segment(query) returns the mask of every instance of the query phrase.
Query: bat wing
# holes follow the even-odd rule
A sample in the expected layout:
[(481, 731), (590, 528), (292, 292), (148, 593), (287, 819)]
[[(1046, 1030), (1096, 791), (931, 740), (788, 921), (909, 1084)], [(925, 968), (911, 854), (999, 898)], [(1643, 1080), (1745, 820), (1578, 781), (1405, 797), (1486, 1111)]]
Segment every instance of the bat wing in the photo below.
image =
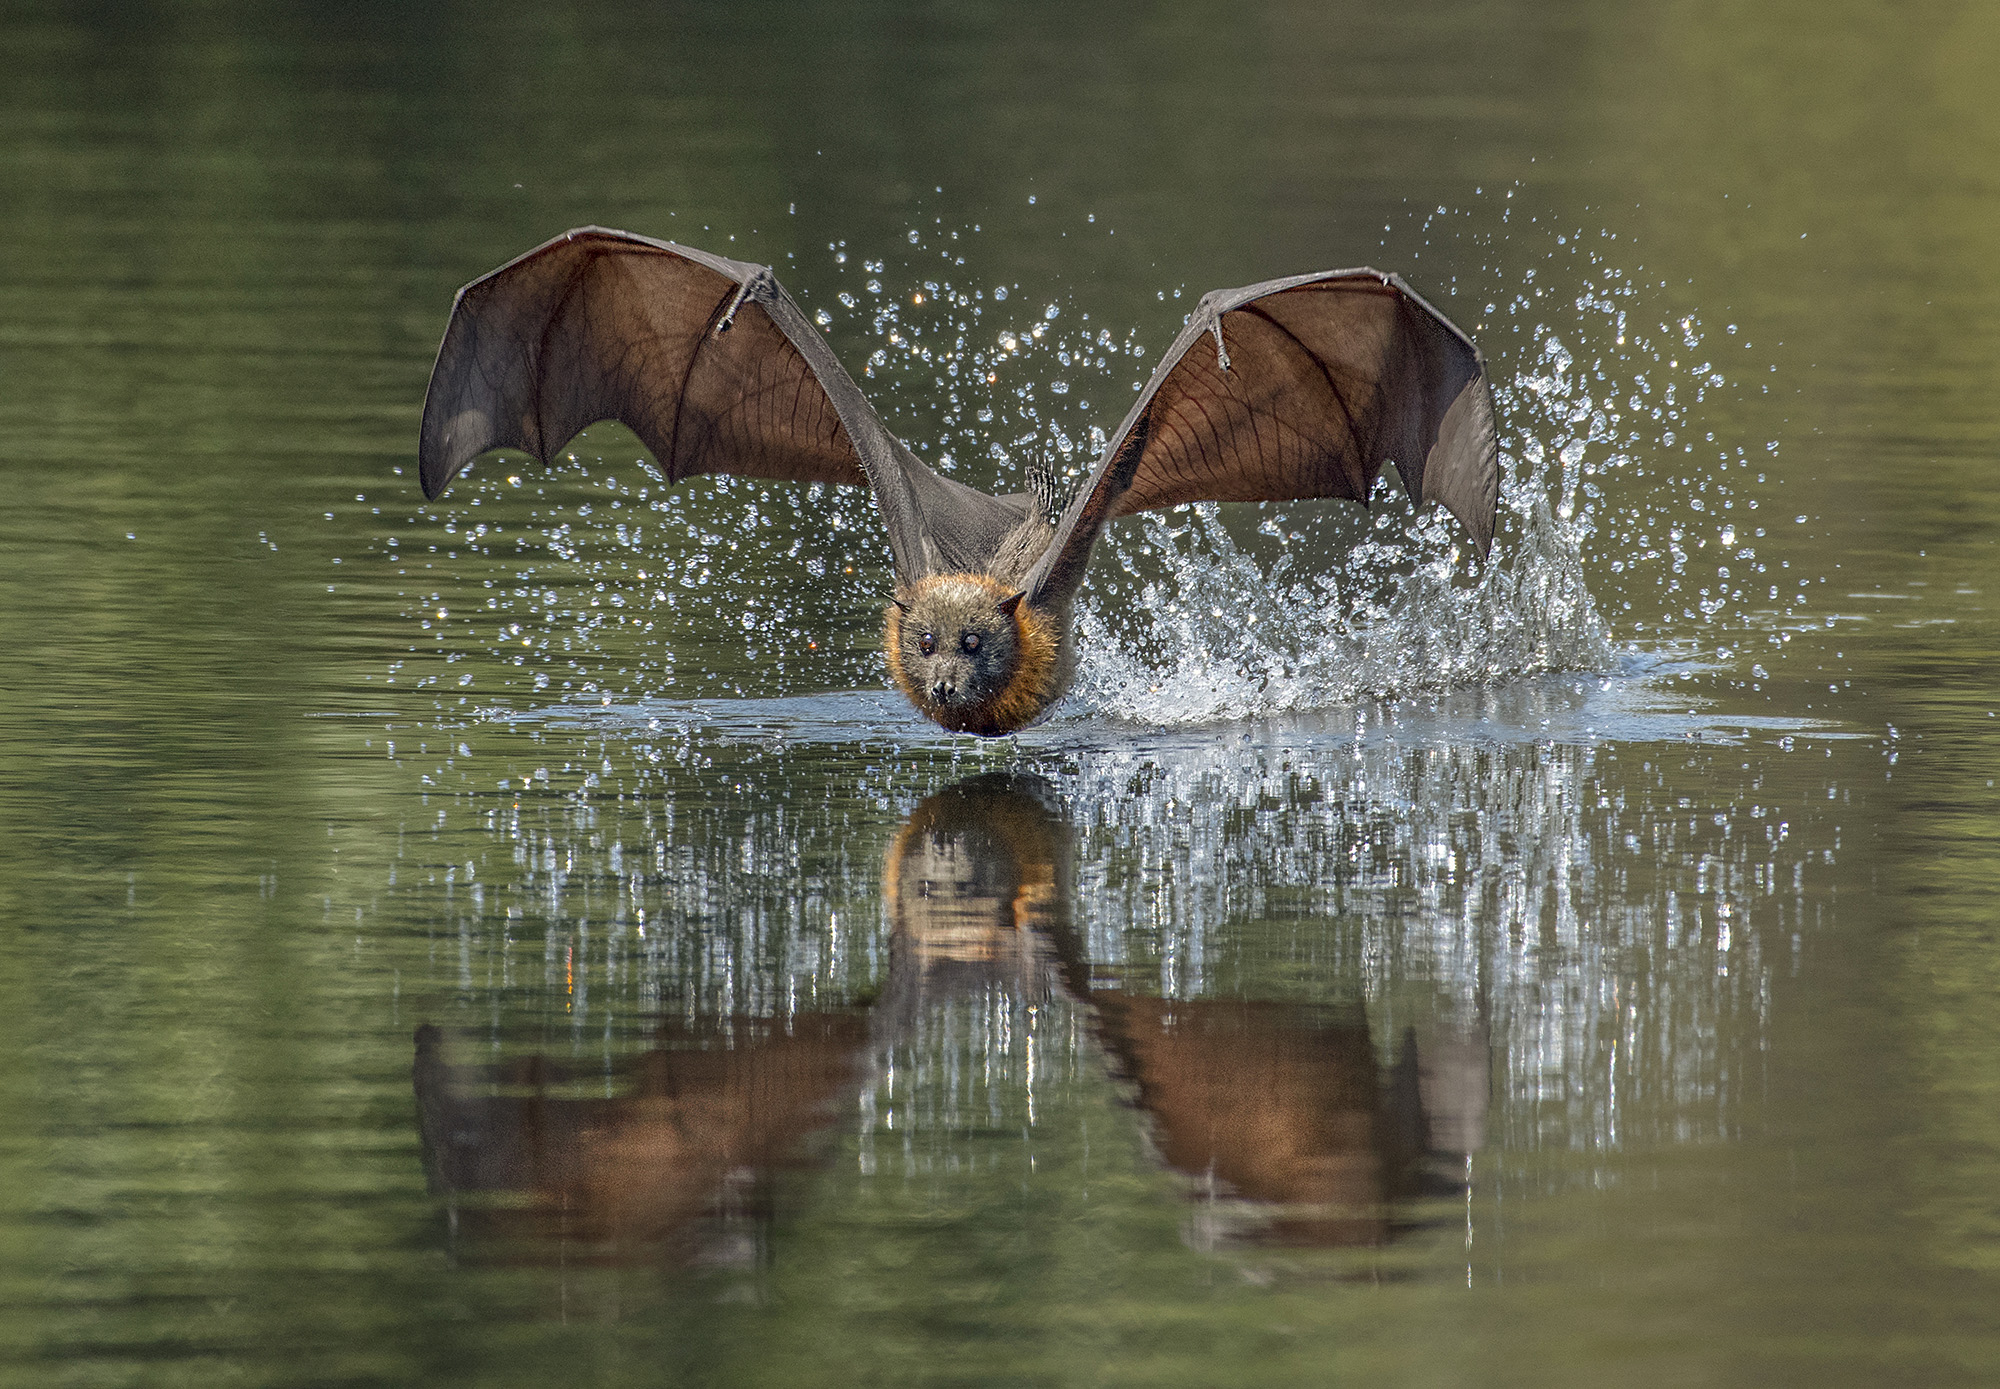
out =
[(457, 296), (426, 394), (420, 445), (420, 477), (427, 497), (435, 498), (477, 455), (500, 446), (521, 449), (545, 463), (585, 426), (608, 417), (626, 424), (642, 440), (670, 482), (709, 472), (871, 487), (884, 517), (899, 578), (907, 581), (941, 569), (977, 568), (1026, 512), (1020, 504), (998, 500), (933, 472), (889, 432), (824, 340), (767, 268), (620, 231), (591, 227), (570, 231), (464, 287)]
[(1032, 602), (1046, 604), (1070, 599), (1080, 584), (1096, 536), (1113, 517), (1191, 501), (1344, 498), (1364, 501), (1386, 462), (1393, 462), (1413, 499), (1442, 502), (1464, 525), (1482, 555), (1490, 548), (1499, 478), (1491, 394), (1480, 357), (1471, 340), (1394, 275), (1360, 268), (1298, 276), (1205, 295), (1139, 396), (1088, 483), (1065, 512), (1053, 543), (1026, 580)]

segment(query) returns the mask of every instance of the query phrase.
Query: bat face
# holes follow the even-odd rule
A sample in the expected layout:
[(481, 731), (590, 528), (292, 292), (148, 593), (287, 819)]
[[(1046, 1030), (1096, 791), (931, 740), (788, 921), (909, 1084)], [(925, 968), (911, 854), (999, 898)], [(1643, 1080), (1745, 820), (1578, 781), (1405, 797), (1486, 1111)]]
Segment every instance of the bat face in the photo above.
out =
[(921, 712), (948, 729), (991, 735), (1012, 731), (1037, 717), (1061, 692), (1054, 677), (1055, 638), (1046, 621), (1020, 603), (1021, 593), (981, 574), (947, 574), (928, 577), (901, 595), (886, 614), (885, 650), (894, 680)]

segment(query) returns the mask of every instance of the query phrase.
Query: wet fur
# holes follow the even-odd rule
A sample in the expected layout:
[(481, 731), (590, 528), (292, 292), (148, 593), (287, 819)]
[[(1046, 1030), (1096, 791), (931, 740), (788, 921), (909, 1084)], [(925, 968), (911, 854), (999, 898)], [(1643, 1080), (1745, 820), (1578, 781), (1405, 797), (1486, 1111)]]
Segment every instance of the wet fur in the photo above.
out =
[[(1044, 611), (1017, 600), (1010, 609), (1002, 606), (1021, 591), (988, 574), (955, 573), (929, 576), (901, 591), (886, 612), (884, 643), (889, 670), (896, 683), (920, 712), (949, 730), (992, 736), (1013, 732), (1040, 717), (1066, 690), (1074, 668), (1067, 611)], [(967, 657), (958, 647), (962, 632), (979, 632), (985, 660)], [(936, 654), (924, 657), (918, 642), (926, 630), (935, 636)], [(951, 687), (950, 698), (937, 697), (941, 680)]]

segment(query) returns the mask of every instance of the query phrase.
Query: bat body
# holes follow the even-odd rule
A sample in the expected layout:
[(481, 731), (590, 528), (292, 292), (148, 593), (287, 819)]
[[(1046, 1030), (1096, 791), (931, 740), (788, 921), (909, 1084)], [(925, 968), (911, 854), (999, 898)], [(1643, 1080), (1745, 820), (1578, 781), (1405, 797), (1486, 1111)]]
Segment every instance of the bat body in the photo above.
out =
[(490, 448), (516, 447), (546, 462), (584, 426), (611, 417), (634, 429), (669, 482), (709, 472), (870, 488), (886, 525), (896, 578), (883, 633), (889, 673), (920, 712), (949, 729), (992, 736), (1039, 719), (1067, 690), (1077, 667), (1072, 610), (1097, 538), (1114, 517), (1187, 502), (1342, 497), (1364, 502), (1385, 463), (1393, 461), (1412, 498), (1445, 504), (1485, 554), (1491, 540), (1499, 479), (1490, 388), (1472, 341), (1394, 276), (1363, 268), (1298, 276), (1205, 295), (1133, 405), (1086, 482), (1065, 505), (1049, 477), (1030, 470), (1028, 492), (994, 497), (933, 471), (890, 433), (814, 327), (767, 268), (604, 228), (572, 230), (464, 287), (457, 297), (426, 395), (420, 448), (421, 484), (432, 499), (472, 460)]

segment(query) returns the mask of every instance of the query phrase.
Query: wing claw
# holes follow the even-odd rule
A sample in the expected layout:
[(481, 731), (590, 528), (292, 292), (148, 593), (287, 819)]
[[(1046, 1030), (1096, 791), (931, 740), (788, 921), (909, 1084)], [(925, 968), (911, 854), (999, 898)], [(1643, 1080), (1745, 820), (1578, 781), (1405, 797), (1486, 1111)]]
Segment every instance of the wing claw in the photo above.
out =
[(715, 330), (718, 336), (731, 328), (738, 310), (747, 299), (758, 303), (767, 305), (775, 299), (777, 287), (774, 275), (768, 267), (758, 266), (740, 285), (728, 308), (719, 321)]

